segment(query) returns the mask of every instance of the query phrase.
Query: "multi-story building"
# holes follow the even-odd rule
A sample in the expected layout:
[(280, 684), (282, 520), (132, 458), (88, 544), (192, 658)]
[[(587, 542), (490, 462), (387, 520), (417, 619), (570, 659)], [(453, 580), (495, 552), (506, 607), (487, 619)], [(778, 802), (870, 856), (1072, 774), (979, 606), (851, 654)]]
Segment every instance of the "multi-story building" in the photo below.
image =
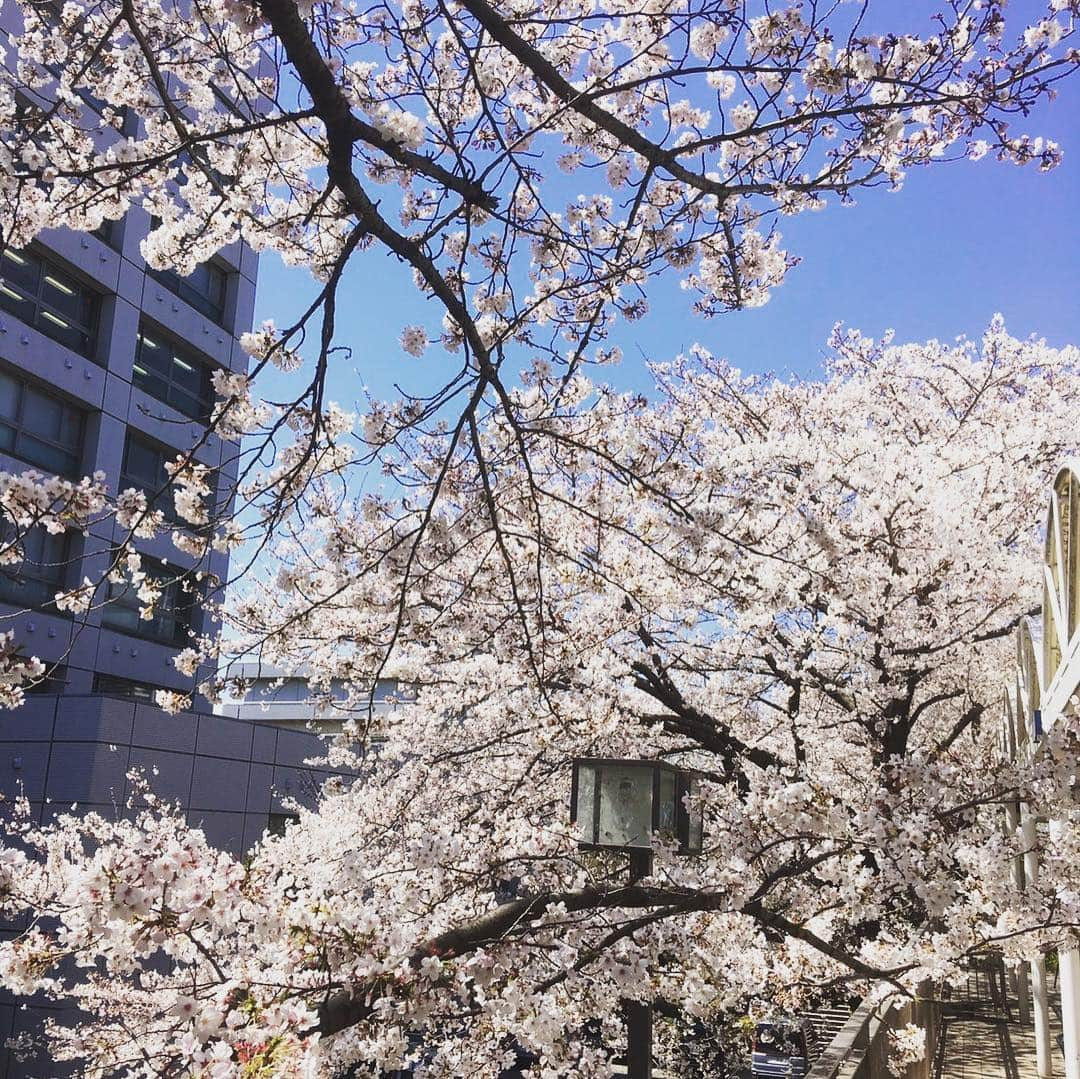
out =
[[(103, 584), (88, 615), (57, 611), (54, 596), (86, 579), (103, 581), (123, 532), (108, 518), (86, 534), (49, 535), (39, 528), (25, 537), (21, 562), (0, 567), (0, 625), (50, 668), (19, 709), (0, 712), (0, 795), (25, 794), (39, 820), (59, 809), (120, 813), (134, 794), (128, 772), (141, 768), (157, 794), (184, 807), (189, 823), (202, 828), (211, 843), (240, 853), (290, 815), (291, 799), (309, 800), (328, 773), (305, 763), (322, 751), (314, 735), (211, 714), (207, 701), (195, 694), (191, 713), (169, 716), (153, 704), (157, 689), (191, 692), (193, 680), (177, 671), (173, 661), (194, 635), (215, 629), (199, 595), (176, 582), (196, 561), (173, 544), (170, 531), (136, 543), (146, 571), (164, 582), (152, 618), (143, 619), (136, 591), (124, 582)], [(165, 464), (186, 452), (214, 471), (218, 506), (226, 500), (236, 475), (238, 446), (209, 432), (213, 371), (247, 369), (238, 338), (253, 322), (257, 261), (252, 249), (235, 242), (187, 277), (147, 268), (139, 244), (152, 225), (146, 212), (132, 208), (122, 220), (87, 235), (58, 229), (43, 234), (25, 249), (0, 248), (0, 472), (54, 474), (72, 478), (103, 472), (112, 495), (131, 486), (145, 491), (166, 517), (176, 520)], [(51, 1008), (0, 997), (0, 1079), (66, 1074), (50, 1060), (46, 1041), (30, 1061), (21, 1062), (2, 1048), (10, 1034), (41, 1033), (41, 1019)], [(10, 65), (16, 56), (9, 40), (22, 30), (16, 5), (0, 8), (0, 29)], [(200, 564), (204, 588), (227, 579), (227, 556), (214, 553)], [(45, 105), (27, 93), (26, 108)]]
[[(122, 221), (88, 236), (64, 231), (47, 232), (25, 250), (4, 250), (0, 256), (0, 470), (20, 472), (29, 469), (75, 478), (102, 471), (113, 493), (131, 486), (145, 491), (168, 518), (174, 514), (165, 464), (184, 452), (216, 470), (218, 491), (227, 492), (235, 475), (237, 446), (206, 431), (214, 396), (211, 381), (214, 369), (243, 370), (247, 363), (236, 336), (250, 327), (254, 307), (256, 259), (250, 249), (237, 242), (186, 278), (147, 269), (138, 248), (150, 225), (147, 214), (133, 208)], [(211, 629), (197, 597), (175, 583), (167, 584), (152, 619), (140, 619), (136, 592), (125, 584), (112, 584), (87, 616), (68, 617), (51, 604), (54, 594), (84, 579), (101, 579), (112, 556), (115, 524), (109, 521), (88, 536), (29, 534), (22, 563), (0, 569), (0, 615), (35, 654), (55, 665), (43, 690), (80, 694), (98, 692), (149, 700), (157, 688), (190, 689), (191, 680), (178, 674), (172, 660), (194, 633)], [(164, 534), (138, 544), (150, 571), (170, 580), (193, 562)], [(204, 567), (213, 579), (226, 580), (227, 556), (213, 553)]]
[[(239, 692), (229, 687), (215, 710), (220, 715), (290, 730), (316, 730), (322, 734), (338, 734), (347, 720), (365, 721), (368, 717), (369, 702), (364, 696), (346, 705), (347, 689), (340, 681), (334, 679), (324, 697), (313, 694), (309, 688), (308, 673), (305, 669), (287, 670), (263, 661), (238, 659), (222, 671), (230, 687), (238, 686)], [(391, 710), (397, 702), (409, 698), (409, 687), (390, 676), (379, 678), (372, 689), (370, 700), (371, 717), (377, 722)]]

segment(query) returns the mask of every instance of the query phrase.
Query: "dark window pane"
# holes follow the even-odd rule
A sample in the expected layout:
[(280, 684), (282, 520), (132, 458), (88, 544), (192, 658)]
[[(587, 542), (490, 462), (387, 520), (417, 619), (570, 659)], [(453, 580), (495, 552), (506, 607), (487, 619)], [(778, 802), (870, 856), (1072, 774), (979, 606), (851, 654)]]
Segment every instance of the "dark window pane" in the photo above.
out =
[(85, 319), (86, 312), (82, 290), (47, 269), (43, 277), (42, 292), (42, 300), (55, 312), (69, 316), (73, 319), (81, 321)]
[(182, 277), (174, 271), (147, 268), (150, 276), (168, 288), (191, 306), (219, 324), (224, 322), (227, 273), (212, 263), (203, 263), (187, 277)]
[(108, 601), (102, 609), (102, 624), (110, 628), (168, 644), (183, 645), (192, 623), (194, 597), (162, 566), (143, 558), (144, 569), (148, 578), (160, 582), (162, 590), (149, 619), (140, 618), (141, 601), (134, 586), (129, 579), (109, 585)]
[(84, 423), (84, 414), (75, 408), (65, 407), (58, 423), (57, 434), (57, 441), (76, 455), (80, 455), (83, 441)]
[(105, 695), (154, 703), (156, 692), (163, 687), (117, 676), (100, 673), (95, 673), (92, 688), (93, 692)]
[[(102, 610), (102, 625), (124, 632), (138, 633), (141, 623), (138, 605), (128, 601), (127, 597), (118, 592), (114, 594), (111, 588), (108, 603)], [(131, 597), (137, 598), (132, 590)]]
[[(20, 561), (10, 565), (0, 566), (0, 601), (24, 608), (43, 608), (52, 606), (56, 592), (65, 587), (69, 557), (68, 550), (68, 538), (66, 534), (52, 535), (43, 528), (37, 527), (28, 531), (21, 539), (22, 557)], [(0, 538), (0, 543), (5, 549), (12, 541), (13, 535), (5, 529), (6, 534)]]
[(38, 438), (24, 431), (20, 433), (16, 441), (15, 454), (49, 471), (62, 475), (69, 475), (77, 470), (77, 459), (73, 454), (54, 444)]
[(69, 476), (77, 474), (80, 469), (84, 426), (83, 412), (28, 382), (5, 373), (0, 375), (0, 448), (28, 463), (49, 471)]
[(136, 358), (133, 370), (133, 383), (155, 398), (204, 423), (208, 421), (212, 408), (213, 397), (210, 367), (199, 359), (192, 351), (156, 332), (143, 328), (138, 336)]
[(118, 246), (117, 242), (119, 230), (119, 222), (105, 218), (100, 226), (90, 233), (107, 245), (114, 248)]
[(28, 324), (33, 325), (35, 320), (36, 307), (33, 301), (22, 294), (11, 285), (0, 279), (0, 305), (7, 311)]
[(0, 307), (76, 351), (93, 358), (99, 297), (75, 278), (35, 251), (25, 250), (20, 252), (5, 251), (0, 262)]
[(24, 425), (35, 432), (54, 440), (58, 438), (63, 425), (63, 414), (67, 407), (61, 402), (27, 386), (24, 392), (23, 415)]
[(41, 310), (38, 328), (66, 347), (76, 352), (83, 353), (87, 350), (89, 339), (87, 334), (69, 321), (46, 310)]
[(5, 281), (15, 285), (32, 294), (36, 294), (38, 286), (41, 266), (40, 262), (24, 254), (9, 250), (5, 250), (0, 268)]
[(158, 400), (167, 401), (169, 390), (169, 384), (167, 379), (159, 373), (145, 368), (137, 363), (133, 369), (133, 384)]
[(161, 338), (147, 331), (140, 330), (137, 340), (136, 354), (139, 364), (146, 368), (164, 376), (168, 375), (171, 365), (171, 353)]
[(177, 387), (170, 387), (169, 403), (179, 411), (194, 418), (204, 418), (203, 400), (200, 396), (190, 394)]
[(133, 487), (144, 492), (148, 497), (153, 508), (161, 511), (168, 520), (178, 523), (167, 466), (167, 461), (176, 455), (174, 451), (162, 450), (138, 437), (129, 431), (125, 443), (124, 461), (118, 490), (122, 490)]
[(197, 393), (201, 390), (203, 382), (203, 366), (189, 357), (185, 357), (175, 352), (172, 358), (171, 373), (172, 379), (175, 383), (182, 387), (189, 393)]
[(125, 447), (124, 476), (132, 481), (132, 485), (154, 492), (164, 479), (164, 454), (154, 447), (129, 433)]
[(17, 418), (19, 400), (21, 389), (21, 384), (9, 375), (0, 371), (0, 419), (13, 421)]

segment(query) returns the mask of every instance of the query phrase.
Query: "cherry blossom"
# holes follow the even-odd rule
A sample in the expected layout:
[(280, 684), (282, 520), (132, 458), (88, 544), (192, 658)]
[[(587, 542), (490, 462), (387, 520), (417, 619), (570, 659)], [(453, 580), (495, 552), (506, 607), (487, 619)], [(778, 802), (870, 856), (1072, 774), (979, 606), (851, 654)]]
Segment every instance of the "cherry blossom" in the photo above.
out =
[[(859, 992), (881, 979), (914, 993), (925, 980), (961, 980), (966, 958), (992, 946), (1013, 960), (1065, 939), (1080, 915), (1072, 783), (1078, 719), (1064, 716), (1033, 763), (1002, 759), (992, 729), (1019, 615), (1037, 606), (1044, 483), (1075, 443), (1078, 352), (1013, 339), (995, 322), (981, 343), (896, 345), (837, 330), (825, 380), (805, 383), (743, 374), (703, 350), (656, 367), (653, 404), (538, 367), (521, 390), (519, 426), (494, 412), (467, 453), (428, 435), (400, 435), (394, 497), (322, 498), (317, 481), (281, 530), (274, 578), (249, 578), (232, 629), (270, 661), (307, 668), (313, 690), (343, 682), (349, 721), (326, 755), (361, 778), (328, 786), (319, 804), (241, 861), (217, 851), (149, 792), (134, 819), (68, 816), (41, 828), (13, 815), (16, 866), (1, 889), (9, 913), (37, 912), (36, 928), (0, 946), (0, 971), (9, 987), (75, 999), (88, 1017), (79, 1027), (51, 1031), (55, 1054), (138, 1075), (146, 1057), (199, 1076), (256, 1062), (264, 1075), (330, 1075), (353, 1066), (376, 1073), (422, 1057), (425, 1076), (496, 1075), (514, 1044), (539, 1056), (538, 1074), (607, 1075), (620, 1042), (619, 1000), (649, 999), (715, 1027), (739, 1011), (791, 1006), (825, 986)], [(688, 859), (660, 845), (651, 876), (627, 885), (622, 856), (579, 852), (568, 809), (571, 759), (591, 755), (664, 758), (704, 772), (705, 853)], [(1038, 805), (1062, 824), (1041, 839), (1043, 874), (1021, 893), (1007, 871), (1018, 841), (1002, 832), (1001, 804), (1013, 798)], [(370, 688), (389, 652), (395, 676), (415, 689), (387, 713), (370, 709)], [(917, 1039), (902, 1031), (895, 1049), (913, 1060)]]
[[(209, 432), (237, 448), (237, 489), (216, 492), (194, 448), (172, 464), (173, 540), (199, 579), (209, 550), (232, 550), (243, 582), (228, 612), (236, 646), (308, 672), (315, 695), (343, 683), (349, 719), (326, 759), (359, 772), (242, 861), (220, 852), (141, 786), (128, 820), (70, 814), (39, 828), (16, 803), (0, 865), (0, 898), (33, 928), (0, 945), (0, 979), (12, 990), (74, 1000), (87, 1019), (51, 1032), (53, 1052), (101, 1074), (328, 1075), (354, 1066), (373, 1075), (419, 1057), (425, 1077), (494, 1076), (517, 1045), (537, 1054), (539, 1075), (605, 1076), (620, 1038), (619, 1001), (654, 999), (709, 1025), (768, 1000), (781, 1008), (826, 985), (955, 979), (965, 956), (994, 945), (1011, 959), (1058, 942), (1080, 916), (1072, 785), (1076, 719), (1058, 723), (1036, 763), (1001, 762), (981, 722), (997, 706), (1011, 629), (1035, 605), (1043, 483), (1074, 442), (1076, 352), (1013, 339), (995, 322), (981, 344), (894, 345), (838, 332), (823, 382), (748, 377), (702, 348), (655, 367), (652, 395), (617, 393), (593, 381), (593, 367), (618, 361), (657, 277), (675, 278), (700, 317), (765, 304), (797, 262), (776, 219), (851, 202), (866, 185), (901, 187), (910, 168), (986, 158), (1052, 170), (1061, 148), (1015, 125), (1076, 69), (1075, 0), (1054, 0), (1027, 22), (991, 0), (926, 17), (893, 10), (893, 31), (871, 30), (862, 5), (757, 4), (535, 4), (218, 0), (182, 7), (135, 0), (16, 1), (24, 23), (0, 77), (0, 234), (19, 247), (47, 228), (94, 229), (139, 207), (155, 222), (141, 247), (149, 266), (186, 273), (236, 239), (313, 273), (322, 291), (296, 324), (244, 334), (249, 372), (218, 372)], [(657, 756), (701, 769), (708, 849), (696, 860), (659, 849), (653, 876), (628, 886), (619, 858), (579, 853), (566, 809), (572, 757)], [(60, 597), (80, 617), (126, 580), (151, 618), (165, 585), (145, 569), (135, 544), (167, 528), (153, 498), (94, 477), (79, 482), (0, 473), (1, 560), (15, 564), (26, 529), (117, 530), (103, 576)], [(445, 371), (434, 396), (365, 402), (360, 416), (327, 400), (327, 375), (346, 349), (334, 330), (346, 269), (374, 257), (430, 303), (430, 316), (401, 327), (401, 350)], [(1011, 887), (999, 807), (1020, 798), (1065, 823), (1045, 840), (1041, 881), (1019, 896)], [(15, 705), (45, 667), (0, 635), (0, 704)], [(414, 688), (389, 712), (374, 709), (371, 686), (387, 673)], [(297, 380), (293, 399), (265, 401), (261, 373), (272, 365)], [(218, 642), (196, 639), (177, 659), (186, 674), (217, 654)]]

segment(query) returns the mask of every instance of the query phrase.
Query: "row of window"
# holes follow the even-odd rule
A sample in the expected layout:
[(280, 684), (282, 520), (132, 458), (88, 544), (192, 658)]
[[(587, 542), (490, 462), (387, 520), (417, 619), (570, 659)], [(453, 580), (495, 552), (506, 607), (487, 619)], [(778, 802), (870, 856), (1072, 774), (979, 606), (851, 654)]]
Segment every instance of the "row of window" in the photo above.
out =
[(183, 414), (202, 423), (208, 423), (213, 405), (212, 369), (181, 344), (142, 324), (138, 333), (132, 383), (156, 399), (171, 406)]
[[(5, 248), (0, 259), (0, 307), (74, 351), (97, 362), (96, 347), (102, 295), (86, 285), (51, 259), (32, 249), (17, 251)], [(180, 277), (176, 272), (147, 270), (151, 276), (215, 322), (224, 326), (228, 273), (214, 263), (200, 265), (189, 277)], [(114, 233), (114, 225), (97, 231), (109, 243)]]
[[(15, 252), (5, 251), (0, 259), (3, 269), (0, 279), (0, 305), (77, 351), (87, 354), (96, 324), (96, 314), (87, 304), (87, 296), (74, 281)], [(210, 366), (184, 345), (143, 323), (137, 336), (132, 382), (146, 393), (191, 418), (203, 423), (208, 422), (213, 404), (212, 371)]]
[[(93, 674), (92, 693), (147, 703), (155, 703), (157, 691), (169, 688), (162, 686), (98, 672)], [(63, 664), (53, 664), (48, 668), (43, 676), (26, 686), (26, 691), (32, 694), (55, 694), (64, 692), (68, 678), (68, 667)]]
[(99, 672), (94, 674), (92, 686), (92, 692), (114, 697), (139, 701), (154, 704), (157, 691), (168, 688), (153, 684)]
[[(191, 583), (178, 577), (163, 565), (144, 556), (142, 560), (145, 575), (161, 589), (150, 619), (143, 619), (139, 613), (144, 603), (129, 578), (109, 585), (105, 603), (101, 610), (101, 622), (104, 627), (170, 645), (184, 646), (193, 627), (198, 598)], [(22, 560), (10, 565), (0, 565), (0, 602), (24, 609), (50, 609), (56, 593), (67, 588), (73, 561), (69, 534), (51, 535), (39, 527), (30, 530), (21, 538)]]
[[(46, 471), (73, 478), (81, 473), (86, 413), (10, 372), (0, 371), (0, 451)], [(156, 509), (160, 509), (169, 520), (178, 521), (169, 486), (168, 463), (177, 452), (158, 445), (129, 429), (126, 435), (119, 490), (135, 487), (147, 494)], [(164, 345), (150, 345), (142, 338), (141, 352), (148, 354), (159, 353), (175, 368), (178, 357)], [(187, 392), (186, 386), (177, 378), (171, 382), (159, 370), (154, 374), (171, 393)]]
[(183, 277), (172, 270), (158, 270), (148, 267), (147, 273), (177, 295), (191, 306), (220, 325), (224, 325), (225, 319), (227, 287), (227, 273), (214, 263), (202, 263), (189, 276)]
[(0, 265), (0, 307), (74, 351), (93, 359), (101, 297), (52, 262), (29, 250), (19, 251), (4, 249)]
[[(0, 370), (0, 450), (46, 471), (73, 477), (80, 475), (87, 414), (12, 373)], [(0, 567), (0, 601), (29, 609), (49, 609), (56, 593), (67, 587), (72, 556), (67, 535), (51, 535), (43, 529), (33, 529), (22, 540), (24, 557), (18, 565)], [(102, 610), (102, 623), (108, 627), (171, 644), (182, 644), (191, 625), (193, 597), (162, 568), (150, 567), (149, 575), (160, 579), (164, 591), (152, 618), (146, 621), (139, 616), (140, 601), (135, 590), (124, 583), (110, 586), (107, 605)], [(130, 429), (126, 433), (118, 491), (132, 487), (145, 492), (152, 506), (173, 523), (182, 524), (176, 513), (169, 480), (168, 464), (176, 452), (156, 444)], [(151, 351), (144, 338), (142, 351)]]

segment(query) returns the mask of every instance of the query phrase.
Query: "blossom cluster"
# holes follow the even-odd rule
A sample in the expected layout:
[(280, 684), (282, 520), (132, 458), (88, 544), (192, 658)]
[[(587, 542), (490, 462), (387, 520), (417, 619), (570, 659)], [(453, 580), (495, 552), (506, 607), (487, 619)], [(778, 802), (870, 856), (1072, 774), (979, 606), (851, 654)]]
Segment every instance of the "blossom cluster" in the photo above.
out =
[[(333, 282), (352, 251), (380, 242), (402, 260), (448, 321), (444, 328), (403, 326), (402, 348), (416, 356), (426, 340), (487, 351), (516, 340), (550, 351), (540, 326), (576, 346), (608, 335), (621, 318), (639, 318), (639, 287), (664, 265), (678, 266), (700, 312), (764, 304), (793, 264), (770, 225), (774, 214), (812, 211), (883, 179), (899, 188), (908, 169), (966, 155), (1053, 168), (1061, 154), (1052, 141), (1010, 127), (1077, 67), (1073, 3), (1055, 0), (1014, 26), (996, 1), (929, 19), (896, 16), (897, 25), (872, 33), (844, 6), (819, 11), (799, 1), (738, 6), (711, 0), (690, 17), (672, 0), (582, 18), (577, 0), (544, 0), (536, 10), (439, 9), (425, 0), (399, 0), (375, 14), (333, 0), (316, 0), (302, 8), (319, 32), (248, 4), (215, 0), (192, 19), (179, 7), (140, 0), (130, 10), (143, 42), (172, 42), (170, 48), (132, 45), (126, 19), (113, 19), (109, 6), (72, 0), (54, 15), (25, 0), (17, 77), (0, 95), (0, 220), (15, 244), (59, 223), (88, 231), (140, 204), (156, 222), (141, 250), (151, 266), (187, 272), (239, 237)], [(244, 338), (251, 355), (291, 370), (299, 359), (290, 332), (265, 327)], [(313, 97), (312, 110), (288, 106), (293, 78)], [(348, 139), (349, 179), (332, 174), (342, 137)], [(307, 55), (309, 64), (267, 63), (269, 41), (285, 56)], [(54, 109), (25, 111), (26, 92), (57, 103)], [(484, 310), (484, 299), (502, 292), (508, 300), (497, 316)], [(125, 109), (144, 118), (137, 135), (124, 128)], [(590, 179), (601, 174), (621, 202)], [(252, 416), (243, 415), (234, 430), (251, 430)]]
[[(536, 365), (517, 396), (527, 429), (493, 417), (478, 433), (486, 469), (432, 435), (399, 436), (399, 495), (340, 500), (317, 477), (279, 529), (276, 571), (235, 605), (232, 631), (269, 661), (299, 670), (348, 717), (327, 759), (360, 777), (326, 785), (320, 803), (239, 861), (212, 850), (180, 814), (135, 786), (148, 808), (126, 821), (70, 816), (41, 828), (13, 821), (12, 871), (0, 881), (9, 912), (37, 912), (35, 928), (0, 946), (0, 971), (9, 988), (76, 1000), (87, 1020), (51, 1034), (57, 1057), (88, 1058), (102, 1071), (140, 1055), (230, 1075), (322, 1075), (355, 1066), (380, 1071), (422, 1062), (428, 1076), (497, 1073), (513, 1044), (537, 1054), (541, 1073), (606, 1076), (622, 999), (662, 997), (705, 1024), (764, 1006), (798, 1007), (800, 995), (844, 977), (863, 987), (868, 970), (906, 987), (961, 978), (968, 957), (993, 945), (1015, 960), (1053, 944), (1080, 916), (1072, 781), (1079, 717), (1064, 716), (1037, 761), (1003, 759), (990, 723), (1011, 658), (1013, 621), (1038, 593), (1044, 482), (1074, 443), (1078, 354), (1012, 338), (995, 322), (981, 343), (897, 345), (836, 331), (827, 379), (814, 384), (743, 375), (704, 350), (654, 368), (654, 405)], [(627, 890), (619, 857), (579, 851), (567, 804), (573, 757), (661, 758), (701, 771), (704, 853), (689, 859), (660, 844), (651, 877)], [(999, 826), (1006, 791), (1063, 821), (1043, 842), (1043, 874), (1021, 893), (1007, 871), (1019, 848)], [(390, 674), (411, 690), (377, 711), (372, 688)], [(182, 671), (196, 671), (209, 641), (196, 642), (177, 659)], [(910, 1030), (894, 1037), (900, 1063), (922, 1051)], [(527, 436), (531, 471), (510, 466)]]
[[(344, 687), (345, 732), (327, 758), (358, 773), (241, 863), (209, 848), (201, 834), (135, 783), (130, 821), (66, 817), (39, 829), (17, 814), (0, 868), (0, 895), (33, 929), (0, 944), (0, 977), (10, 989), (75, 1000), (86, 1020), (52, 1032), (55, 1055), (99, 1070), (222, 1076), (318, 1075), (419, 1065), (428, 1079), (498, 1074), (514, 1044), (536, 1053), (540, 1075), (607, 1076), (620, 1000), (661, 996), (702, 1021), (871, 969), (907, 985), (956, 975), (967, 955), (993, 944), (1015, 959), (1079, 920), (1068, 721), (1038, 763), (1002, 763), (978, 721), (998, 705), (1011, 625), (1036, 600), (1037, 516), (1045, 473), (1074, 446), (1076, 353), (1014, 340), (995, 322), (982, 344), (896, 346), (838, 333), (824, 382), (790, 383), (745, 376), (702, 348), (654, 369), (654, 403), (592, 383), (587, 367), (620, 358), (619, 328), (646, 316), (653, 279), (673, 275), (701, 316), (765, 304), (796, 263), (774, 220), (848, 201), (865, 185), (901, 187), (908, 169), (966, 157), (1053, 169), (1061, 149), (1017, 127), (1077, 68), (1076, 0), (1053, 0), (1027, 21), (992, 0), (925, 18), (903, 6), (877, 31), (855, 6), (706, 0), (691, 13), (673, 0), (595, 10), (577, 0), (481, 3), (208, 0), (200, 5), (17, 0), (24, 24), (0, 78), (0, 232), (16, 247), (50, 227), (92, 230), (138, 206), (155, 222), (141, 249), (149, 266), (185, 274), (237, 239), (311, 272), (325, 288), (295, 326), (265, 325), (241, 338), (254, 370), (214, 372), (217, 401), (206, 433), (248, 453), (238, 492), (218, 491), (194, 451), (173, 463), (174, 545), (189, 559), (272, 542), (230, 616), (237, 645), (308, 673), (316, 693)], [(573, 756), (661, 757), (701, 770), (707, 849), (694, 860), (660, 848), (649, 884), (627, 892), (615, 860), (578, 851), (566, 807)], [(400, 330), (401, 351), (448, 367), (435, 397), (368, 403), (361, 419), (325, 399), (327, 369), (341, 358), (333, 327), (353, 257), (402, 277), (429, 305)], [(104, 577), (138, 592), (142, 618), (152, 618), (164, 585), (136, 552), (166, 524), (151, 495), (27, 474), (0, 476), (3, 564), (21, 561), (25, 528), (91, 531), (110, 512), (121, 530)], [(1017, 792), (1067, 821), (1047, 842), (1045, 881), (1018, 897), (1004, 869), (1017, 854), (991, 807)], [(268, 405), (254, 384), (269, 365), (294, 373), (309, 341), (319, 349), (311, 384), (288, 405)], [(43, 667), (0, 637), (0, 703), (16, 704)], [(202, 638), (178, 654), (177, 671), (193, 679), (217, 646)], [(355, 464), (381, 471), (387, 487), (352, 499), (347, 477)], [(88, 579), (55, 597), (81, 619), (102, 584)], [(416, 691), (378, 712), (373, 689), (389, 672)], [(189, 695), (167, 692), (160, 703), (181, 710)]]

